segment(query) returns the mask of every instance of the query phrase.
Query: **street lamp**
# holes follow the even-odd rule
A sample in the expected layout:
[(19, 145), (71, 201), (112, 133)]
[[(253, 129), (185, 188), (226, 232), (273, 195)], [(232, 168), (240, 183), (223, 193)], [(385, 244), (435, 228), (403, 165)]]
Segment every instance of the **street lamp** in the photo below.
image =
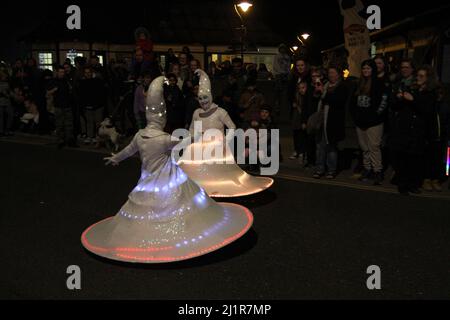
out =
[(297, 38), (302, 45), (305, 46), (304, 40), (305, 42), (310, 36), (310, 34), (306, 33), (301, 34), (303, 35), (297, 36)]
[(239, 1), (234, 4), (234, 8), (241, 21), (241, 27), (237, 29), (240, 30), (241, 34), (240, 38), (241, 46), (241, 59), (244, 60), (243, 52), (244, 50), (244, 39), (246, 35), (247, 31), (246, 27), (245, 27), (243, 18), (239, 10), (239, 9), (244, 13), (245, 13), (254, 5), (249, 1)]
[(310, 38), (310, 34), (306, 33), (304, 33), (299, 36), (297, 36), (298, 41), (301, 43), (302, 50), (301, 50), (303, 54), (307, 54), (307, 50), (306, 41)]
[(253, 6), (254, 5), (250, 2), (246, 1), (242, 1), (238, 4), (237, 5), (244, 13), (248, 11), (249, 8)]
[(310, 34), (306, 33), (303, 33), (301, 36), (305, 41), (310, 37)]

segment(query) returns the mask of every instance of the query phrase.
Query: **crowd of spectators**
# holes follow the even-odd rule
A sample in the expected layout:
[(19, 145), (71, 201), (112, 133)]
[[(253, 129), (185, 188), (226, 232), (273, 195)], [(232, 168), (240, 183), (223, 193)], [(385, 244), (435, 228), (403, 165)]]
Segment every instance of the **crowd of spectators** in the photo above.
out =
[[(123, 135), (130, 135), (146, 125), (145, 114), (145, 98), (152, 79), (164, 73), (168, 80), (164, 90), (168, 117), (166, 131), (170, 133), (179, 128), (188, 128), (194, 111), (198, 108), (198, 79), (194, 73), (198, 68), (205, 69), (212, 81), (219, 79), (226, 83), (214, 101), (227, 111), (239, 128), (277, 128), (276, 121), (283, 107), (288, 108), (292, 125), (292, 137), (294, 152), (289, 158), (298, 161), (304, 166), (315, 168), (313, 178), (334, 179), (339, 172), (339, 145), (346, 137), (346, 115), (350, 114), (354, 124), (360, 148), (360, 161), (355, 169), (360, 175), (360, 180), (379, 185), (385, 180), (384, 173), (390, 165), (395, 173), (391, 180), (402, 194), (417, 193), (422, 189), (428, 191), (440, 191), (445, 175), (445, 159), (450, 133), (449, 107), (444, 98), (444, 90), (432, 68), (426, 65), (416, 68), (412, 60), (404, 58), (399, 65), (399, 72), (393, 74), (382, 56), (363, 61), (359, 77), (344, 78), (342, 66), (330, 64), (325, 68), (321, 66), (310, 66), (305, 58), (293, 58), (285, 45), (280, 46), (271, 71), (264, 65), (247, 64), (239, 57), (216, 64), (212, 62), (204, 68), (186, 46), (179, 54), (170, 49), (165, 55), (165, 66), (161, 64), (154, 52), (150, 35), (143, 29), (137, 29), (135, 34), (136, 46), (133, 62), (129, 65), (122, 61), (110, 61), (108, 65), (101, 65), (98, 57), (67, 59), (63, 65), (54, 66), (53, 71), (39, 69), (34, 59), (18, 60), (9, 68), (3, 66), (0, 71), (0, 135), (12, 135), (14, 131), (43, 134), (56, 133), (59, 139), (59, 147), (68, 146), (76, 147), (80, 143), (97, 144), (97, 126), (106, 117), (110, 117)], [(257, 84), (262, 80), (271, 80), (274, 85), (274, 98), (270, 106)]]
[(383, 55), (361, 62), (361, 74), (357, 77), (344, 79), (342, 69), (336, 65), (324, 69), (320, 67), (310, 67), (305, 59), (297, 59), (289, 81), (289, 96), (293, 114), (292, 121), (294, 152), (289, 159), (298, 159), (306, 166), (315, 166), (314, 178), (334, 179), (339, 171), (339, 145), (346, 137), (346, 114), (350, 115), (358, 137), (360, 159), (355, 171), (359, 174), (361, 181), (380, 185), (385, 179), (384, 174), (390, 166), (394, 170), (390, 182), (397, 185), (400, 194), (419, 193), (426, 191), (442, 191), (441, 183), (445, 180), (447, 150), (450, 139), (450, 107), (445, 101), (444, 87), (439, 82), (435, 71), (431, 66), (425, 65), (417, 68), (411, 59), (403, 59), (400, 63), (398, 73), (390, 73)]

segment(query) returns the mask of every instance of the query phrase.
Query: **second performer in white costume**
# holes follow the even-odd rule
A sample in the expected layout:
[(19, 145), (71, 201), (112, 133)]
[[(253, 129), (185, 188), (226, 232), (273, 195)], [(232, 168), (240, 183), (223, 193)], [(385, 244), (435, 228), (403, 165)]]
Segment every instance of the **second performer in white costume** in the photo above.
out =
[[(262, 191), (270, 187), (273, 183), (273, 179), (266, 177), (256, 177), (248, 174), (244, 171), (235, 163), (233, 155), (226, 141), (224, 134), (225, 127), (229, 129), (237, 128), (226, 111), (213, 103), (211, 91), (211, 84), (208, 75), (202, 70), (198, 69), (196, 72), (200, 77), (198, 98), (201, 108), (197, 109), (194, 113), (190, 127), (191, 135), (195, 136), (195, 122), (201, 123), (202, 133), (210, 129), (216, 129), (222, 133), (222, 138), (218, 140), (194, 142), (187, 148), (189, 148), (180, 159), (179, 164), (189, 177), (198, 183), (211, 197), (236, 197), (254, 194)], [(218, 155), (213, 154), (213, 158), (206, 158), (198, 159), (194, 157), (196, 148), (201, 150), (201, 155), (206, 153), (202, 151), (207, 147), (211, 149), (218, 146), (223, 151)]]

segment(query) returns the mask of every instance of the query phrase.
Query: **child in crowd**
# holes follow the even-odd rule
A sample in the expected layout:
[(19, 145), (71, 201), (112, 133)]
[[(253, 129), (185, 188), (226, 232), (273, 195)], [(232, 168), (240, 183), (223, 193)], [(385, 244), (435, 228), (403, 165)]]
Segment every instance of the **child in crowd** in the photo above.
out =
[(20, 119), (21, 124), (20, 127), (21, 131), (31, 133), (37, 132), (39, 123), (39, 118), (40, 114), (39, 113), (38, 108), (35, 102), (31, 97), (27, 97), (24, 102), (24, 104), (26, 109), (26, 113), (24, 113)]
[[(251, 171), (257, 171), (262, 166), (269, 166), (270, 164), (263, 165), (260, 161), (261, 157), (269, 156), (272, 154), (271, 147), (272, 130), (278, 129), (272, 117), (272, 108), (267, 104), (263, 104), (260, 109), (259, 115), (259, 119), (252, 120), (246, 124), (246, 130), (255, 130), (257, 139), (256, 141), (251, 141), (246, 137), (246, 142), (245, 153), (246, 163), (249, 163), (250, 155), (253, 152), (257, 152), (258, 158), (257, 164), (249, 164), (247, 168)], [(266, 150), (259, 148), (263, 145), (266, 145)], [(252, 149), (256, 146), (256, 150)]]
[(302, 81), (297, 84), (297, 90), (294, 101), (292, 111), (293, 140), (294, 146), (294, 152), (290, 158), (292, 160), (299, 159), (300, 163), (303, 163), (306, 159), (307, 142), (306, 121), (305, 115), (308, 108), (308, 84), (306, 81)]

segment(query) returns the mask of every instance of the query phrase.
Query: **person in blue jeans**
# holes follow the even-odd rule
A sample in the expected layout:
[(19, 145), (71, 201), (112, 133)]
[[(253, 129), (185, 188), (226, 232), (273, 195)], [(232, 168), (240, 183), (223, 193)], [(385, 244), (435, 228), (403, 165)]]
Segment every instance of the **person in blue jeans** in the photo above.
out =
[(348, 97), (348, 90), (342, 79), (342, 72), (338, 67), (332, 66), (328, 68), (328, 78), (329, 82), (325, 85), (321, 100), (319, 104), (319, 111), (323, 115), (322, 120), (322, 130), (318, 131), (316, 139), (317, 145), (316, 166), (316, 170), (313, 177), (319, 179), (325, 175), (327, 179), (334, 179), (337, 173), (338, 155), (338, 143), (345, 138), (345, 110)]

